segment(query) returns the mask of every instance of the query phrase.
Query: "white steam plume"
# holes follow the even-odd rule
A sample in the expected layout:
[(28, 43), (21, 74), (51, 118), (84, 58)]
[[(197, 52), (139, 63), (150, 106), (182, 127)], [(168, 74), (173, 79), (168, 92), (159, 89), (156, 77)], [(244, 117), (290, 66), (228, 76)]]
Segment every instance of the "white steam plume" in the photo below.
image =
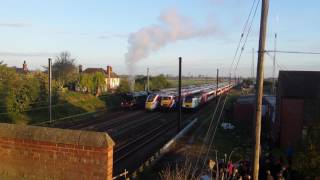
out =
[(134, 75), (135, 64), (142, 59), (147, 57), (151, 52), (156, 51), (168, 44), (176, 41), (181, 40), (188, 39), (196, 37), (201, 37), (211, 35), (217, 32), (217, 28), (211, 24), (207, 24), (202, 27), (195, 26), (192, 19), (182, 16), (174, 9), (170, 9), (162, 13), (159, 18), (160, 24), (156, 25), (152, 25), (142, 28), (136, 32), (130, 34), (128, 41), (129, 45), (128, 47), (128, 51), (125, 55), (125, 59), (128, 69), (130, 75)]

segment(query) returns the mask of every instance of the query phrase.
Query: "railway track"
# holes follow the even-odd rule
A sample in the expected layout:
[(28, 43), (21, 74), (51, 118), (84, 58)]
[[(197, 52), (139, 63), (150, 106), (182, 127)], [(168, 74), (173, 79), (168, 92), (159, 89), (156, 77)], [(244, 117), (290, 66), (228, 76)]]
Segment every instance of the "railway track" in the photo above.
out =
[[(111, 119), (116, 117), (122, 114), (123, 113), (125, 113), (125, 111), (107, 112), (107, 110), (103, 110), (105, 111), (95, 113), (93, 116), (93, 118), (89, 117), (85, 117), (78, 119), (75, 121), (73, 120), (61, 122), (57, 122), (54, 126), (55, 128), (72, 129), (80, 129), (87, 126), (98, 123), (103, 121), (103, 117), (107, 119)], [(89, 120), (89, 118), (91, 119), (93, 120)]]
[[(160, 126), (156, 127), (150, 131), (140, 136), (134, 140), (133, 140), (128, 143), (116, 148), (115, 152), (115, 156), (117, 157), (114, 161), (114, 166), (122, 160), (129, 156), (134, 152), (140, 149), (145, 145), (149, 143), (161, 135), (165, 132), (170, 129), (176, 125), (172, 124), (165, 123)], [(127, 150), (130, 149), (130, 151)]]
[[(121, 111), (108, 113), (100, 113), (99, 116), (94, 119), (90, 119), (67, 123), (63, 125), (59, 125), (60, 128), (79, 129), (95, 131), (103, 131), (108, 133), (116, 143), (114, 154), (114, 175), (121, 173), (123, 169), (129, 170), (129, 172), (134, 170), (176, 134), (176, 112), (147, 112), (143, 110), (131, 110), (129, 111)], [(192, 113), (183, 113), (184, 125), (190, 120), (208, 110), (213, 103), (211, 102), (197, 111)]]
[(138, 110), (140, 111), (134, 111), (127, 113), (121, 113), (123, 114), (112, 119), (101, 118), (104, 119), (104, 121), (87, 126), (81, 129), (87, 130), (102, 131), (103, 131), (121, 126), (128, 122), (129, 119), (132, 120), (138, 119), (136, 118), (139, 117), (143, 116), (144, 112), (143, 110)]
[[(149, 127), (150, 130), (145, 132), (136, 138), (131, 139), (131, 140), (124, 144), (122, 144), (116, 147), (114, 153), (114, 175), (121, 173), (123, 169), (127, 169), (131, 172), (139, 167), (141, 163), (142, 163), (167, 142), (171, 138), (176, 134), (177, 123), (172, 123), (172, 121), (176, 122), (176, 113), (164, 114), (163, 112), (163, 116), (167, 117), (166, 121), (162, 124), (157, 126)], [(210, 109), (214, 103), (210, 102), (207, 106), (203, 107), (197, 111), (193, 113), (184, 113), (182, 119), (184, 119), (183, 123), (184, 127), (189, 122), (196, 117), (198, 117), (206, 111)]]
[(162, 123), (163, 121), (167, 121), (163, 118), (161, 117), (164, 116), (160, 113), (156, 114), (151, 117), (144, 118), (138, 121), (135, 121), (122, 126), (117, 128), (116, 133), (115, 131), (112, 135), (114, 139), (124, 139), (125, 136), (126, 138), (126, 134), (129, 134), (130, 136), (134, 135), (138, 135), (144, 131), (145, 131), (145, 127), (151, 127), (155, 125), (155, 122), (153, 121), (159, 121), (156, 123)]
[(121, 124), (122, 120), (126, 120), (129, 118), (133, 118), (140, 115), (144, 113), (144, 111), (143, 110), (135, 111), (126, 111), (120, 110), (122, 111), (111, 112), (99, 113), (95, 116), (97, 117), (89, 118), (85, 118), (78, 121), (65, 122), (62, 124), (58, 124), (53, 127), (59, 128), (70, 129), (96, 130), (95, 131), (99, 128), (96, 127), (106, 126), (114, 124)]

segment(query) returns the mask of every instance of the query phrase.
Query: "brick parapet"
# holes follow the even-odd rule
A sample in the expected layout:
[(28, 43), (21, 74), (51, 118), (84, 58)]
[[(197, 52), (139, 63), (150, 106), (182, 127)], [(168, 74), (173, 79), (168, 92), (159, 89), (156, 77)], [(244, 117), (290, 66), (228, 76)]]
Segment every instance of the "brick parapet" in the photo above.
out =
[(0, 123), (0, 179), (112, 179), (113, 152), (114, 142), (106, 133), (58, 129), (29, 126), (6, 124)]

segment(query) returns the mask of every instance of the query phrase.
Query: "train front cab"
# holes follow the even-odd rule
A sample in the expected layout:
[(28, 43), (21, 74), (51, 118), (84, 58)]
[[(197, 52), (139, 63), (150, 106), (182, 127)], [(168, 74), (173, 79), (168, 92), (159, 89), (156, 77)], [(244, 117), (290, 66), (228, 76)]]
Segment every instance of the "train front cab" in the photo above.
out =
[(136, 103), (134, 98), (132, 98), (134, 97), (128, 94), (122, 94), (121, 96), (122, 100), (120, 106), (121, 104), (121, 108), (130, 108), (134, 106), (135, 104)]
[(128, 93), (129, 94), (123, 94), (122, 96), (122, 100), (121, 104), (120, 104), (122, 108), (129, 109), (142, 108), (144, 107), (147, 96), (147, 94), (142, 94), (136, 95)]
[(152, 111), (158, 108), (159, 104), (160, 104), (161, 98), (158, 94), (150, 94), (147, 98), (145, 104), (145, 109), (149, 111)]
[(184, 98), (183, 97), (182, 108), (186, 111), (191, 111), (191, 112), (196, 110), (199, 109), (200, 105), (201, 105), (202, 97), (203, 96), (199, 96), (189, 95)]
[(161, 109), (166, 110), (174, 109), (176, 104), (176, 102), (174, 96), (170, 95), (166, 95), (161, 97), (161, 101), (160, 105)]
[(194, 106), (194, 102), (193, 98), (194, 100), (193, 96), (189, 96), (191, 95), (187, 96), (184, 98), (183, 99), (182, 107), (186, 109), (190, 109), (194, 108), (195, 104)]

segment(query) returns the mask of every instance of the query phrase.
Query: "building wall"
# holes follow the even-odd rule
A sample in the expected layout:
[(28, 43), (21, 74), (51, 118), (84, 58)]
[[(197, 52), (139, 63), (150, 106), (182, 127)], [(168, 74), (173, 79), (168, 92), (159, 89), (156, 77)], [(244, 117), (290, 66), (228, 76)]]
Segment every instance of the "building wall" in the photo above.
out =
[(314, 127), (319, 124), (320, 114), (315, 112), (320, 112), (320, 71), (280, 71), (278, 79), (277, 101), (276, 118), (276, 127), (279, 134), (278, 140), (281, 147), (286, 147), (289, 141), (293, 146), (298, 145), (298, 141), (303, 144), (305, 142), (303, 136), (307, 135), (306, 132)]
[(110, 89), (116, 89), (120, 84), (120, 78), (109, 78), (111, 79), (107, 78), (105, 79), (106, 81), (106, 83)]
[(301, 99), (295, 99), (283, 98), (281, 102), (280, 117), (281, 118), (280, 125), (280, 144), (282, 147), (286, 147), (289, 145), (296, 144), (301, 140), (302, 136), (303, 117), (304, 115), (304, 101)]
[(18, 125), (4, 124), (0, 123), (0, 179), (37, 179), (41, 180), (48, 179), (88, 179), (93, 180), (97, 179), (111, 180), (113, 168), (113, 148), (114, 144), (108, 135), (104, 133), (57, 129), (40, 127)]
[(234, 115), (234, 119), (240, 121), (248, 122), (252, 122), (254, 113), (254, 105), (252, 104), (240, 104), (236, 103), (234, 106), (234, 111), (233, 109)]

